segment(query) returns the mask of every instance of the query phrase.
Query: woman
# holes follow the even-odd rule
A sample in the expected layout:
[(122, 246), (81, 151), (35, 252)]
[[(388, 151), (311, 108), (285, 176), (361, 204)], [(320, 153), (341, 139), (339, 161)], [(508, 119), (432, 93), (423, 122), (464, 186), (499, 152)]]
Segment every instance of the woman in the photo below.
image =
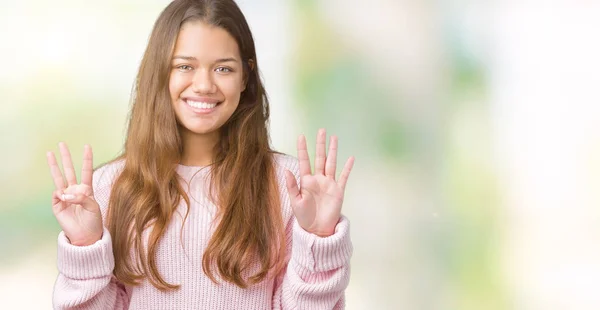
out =
[(336, 182), (337, 137), (331, 136), (327, 153), (325, 130), (318, 132), (314, 175), (311, 170), (304, 136), (298, 139), (298, 160), (270, 149), (267, 127), (269, 105), (259, 74), (253, 38), (243, 14), (233, 0), (172, 1), (156, 22), (139, 70), (123, 155), (93, 172), (91, 146), (85, 146), (81, 183), (77, 182), (69, 151), (63, 142), (60, 147), (66, 185), (53, 153), (46, 154), (57, 191), (53, 192), (53, 211), (62, 229), (58, 242), (58, 277), (54, 290), (54, 307), (61, 309), (344, 309), (344, 292), (349, 280), (349, 260), (352, 252), (348, 220), (340, 214), (346, 184), (354, 159), (350, 157)]

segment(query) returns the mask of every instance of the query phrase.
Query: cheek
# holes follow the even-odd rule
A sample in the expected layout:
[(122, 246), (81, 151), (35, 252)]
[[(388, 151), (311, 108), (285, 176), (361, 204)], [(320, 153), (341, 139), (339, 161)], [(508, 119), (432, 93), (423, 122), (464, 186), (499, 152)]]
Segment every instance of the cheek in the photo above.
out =
[(228, 98), (226, 99), (232, 100), (239, 101), (239, 99), (240, 95), (243, 90), (243, 84), (239, 78), (234, 78), (236, 79), (232, 79), (225, 81), (220, 85), (220, 89), (223, 94)]
[(186, 79), (176, 74), (172, 74), (170, 77), (169, 82), (169, 90), (171, 97), (173, 100), (177, 99), (186, 87)]

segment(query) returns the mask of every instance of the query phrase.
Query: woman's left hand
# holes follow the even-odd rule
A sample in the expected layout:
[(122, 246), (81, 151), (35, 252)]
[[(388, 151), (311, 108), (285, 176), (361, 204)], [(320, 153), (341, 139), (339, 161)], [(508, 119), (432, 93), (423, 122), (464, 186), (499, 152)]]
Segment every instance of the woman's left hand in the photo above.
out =
[(322, 237), (326, 237), (334, 234), (335, 228), (340, 218), (345, 186), (354, 162), (354, 157), (350, 157), (347, 161), (338, 180), (336, 182), (337, 136), (330, 136), (329, 150), (326, 155), (326, 129), (320, 129), (317, 135), (315, 169), (315, 173), (311, 175), (311, 169), (305, 137), (301, 135), (297, 142), (300, 177), (300, 184), (299, 188), (294, 176), (290, 171), (286, 171), (286, 182), (293, 211), (301, 227), (308, 232)]

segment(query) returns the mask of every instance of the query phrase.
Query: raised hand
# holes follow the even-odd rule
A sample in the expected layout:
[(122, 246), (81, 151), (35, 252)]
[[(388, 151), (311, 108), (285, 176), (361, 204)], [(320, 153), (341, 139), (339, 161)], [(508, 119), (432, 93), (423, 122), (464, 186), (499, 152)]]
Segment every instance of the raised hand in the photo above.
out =
[(286, 182), (293, 211), (301, 227), (308, 232), (324, 237), (332, 235), (340, 218), (345, 186), (354, 162), (354, 157), (350, 157), (347, 161), (338, 180), (336, 182), (337, 136), (330, 136), (329, 151), (326, 155), (326, 133), (325, 129), (320, 129), (317, 135), (315, 173), (311, 175), (311, 168), (307, 150), (305, 137), (301, 135), (298, 139), (297, 145), (300, 175), (300, 187), (299, 189), (295, 177), (290, 171), (286, 171)]
[(93, 158), (91, 146), (87, 145), (84, 147), (83, 164), (81, 176), (82, 182), (78, 185), (70, 153), (66, 144), (61, 142), (59, 145), (67, 186), (65, 186), (64, 179), (53, 152), (47, 152), (47, 160), (56, 189), (53, 193), (52, 198), (52, 206), (53, 212), (58, 222), (71, 244), (79, 246), (85, 246), (90, 245), (101, 239), (103, 232), (102, 218), (99, 205), (93, 198), (92, 180), (93, 170)]

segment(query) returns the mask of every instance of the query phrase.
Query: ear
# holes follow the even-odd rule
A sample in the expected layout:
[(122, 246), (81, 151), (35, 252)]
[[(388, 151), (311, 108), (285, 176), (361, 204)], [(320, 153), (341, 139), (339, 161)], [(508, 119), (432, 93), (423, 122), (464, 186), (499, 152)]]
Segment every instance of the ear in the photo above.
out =
[(242, 92), (245, 91), (247, 84), (249, 76), (254, 69), (255, 65), (254, 61), (253, 59), (249, 59), (247, 62), (247, 69), (244, 74), (244, 76), (242, 88)]

